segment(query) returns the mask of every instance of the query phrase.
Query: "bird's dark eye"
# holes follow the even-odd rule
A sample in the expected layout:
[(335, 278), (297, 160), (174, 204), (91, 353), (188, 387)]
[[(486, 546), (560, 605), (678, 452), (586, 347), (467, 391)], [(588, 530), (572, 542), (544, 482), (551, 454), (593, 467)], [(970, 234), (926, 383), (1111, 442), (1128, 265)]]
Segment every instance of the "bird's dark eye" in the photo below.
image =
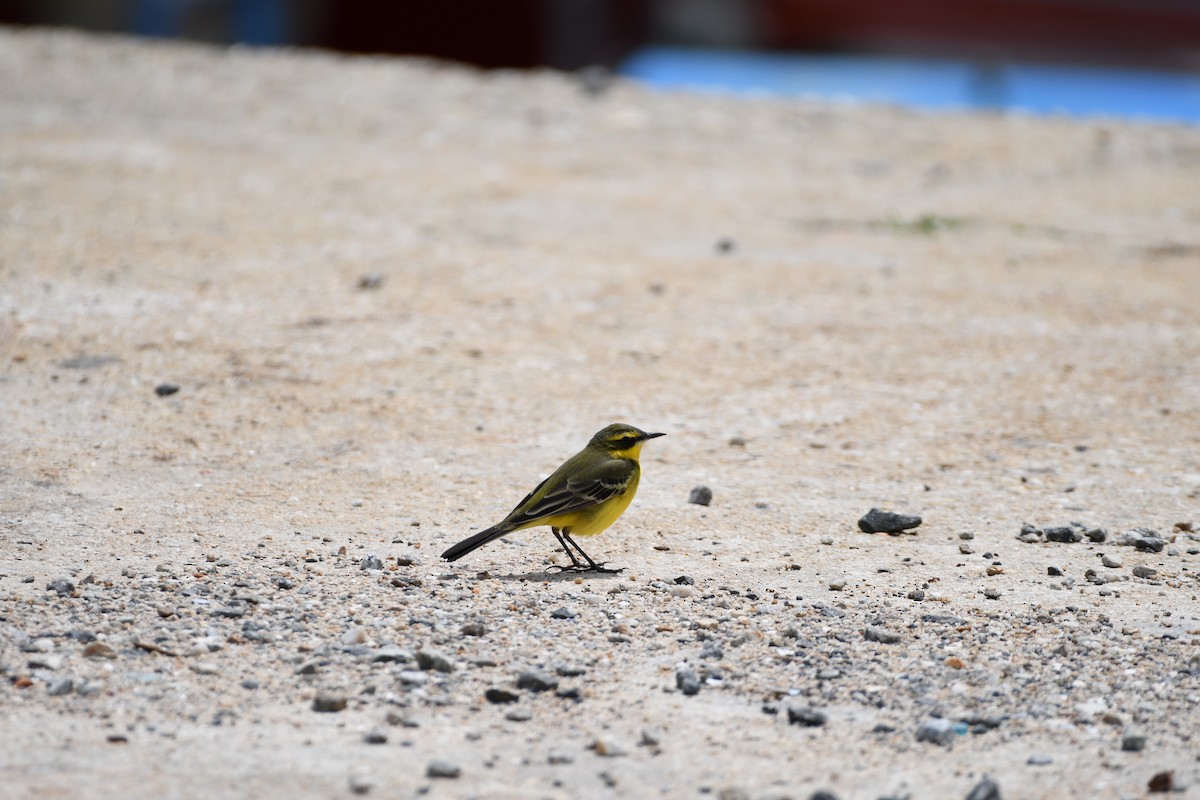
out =
[(623, 434), (611, 440), (611, 441), (614, 446), (620, 449), (627, 449), (635, 445), (641, 438), (635, 434)]

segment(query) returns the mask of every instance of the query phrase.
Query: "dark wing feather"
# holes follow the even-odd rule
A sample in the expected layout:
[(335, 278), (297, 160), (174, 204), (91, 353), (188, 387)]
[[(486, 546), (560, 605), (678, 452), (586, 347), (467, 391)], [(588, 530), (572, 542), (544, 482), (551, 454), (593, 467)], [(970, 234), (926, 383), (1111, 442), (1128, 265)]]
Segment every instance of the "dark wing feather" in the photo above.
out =
[[(553, 489), (531, 507), (524, 510), (520, 515), (523, 521), (566, 514), (590, 508), (624, 492), (629, 485), (634, 473), (633, 465), (625, 460), (613, 459), (591, 470), (585, 475), (567, 481), (562, 485)], [(530, 497), (538, 492), (536, 488)]]

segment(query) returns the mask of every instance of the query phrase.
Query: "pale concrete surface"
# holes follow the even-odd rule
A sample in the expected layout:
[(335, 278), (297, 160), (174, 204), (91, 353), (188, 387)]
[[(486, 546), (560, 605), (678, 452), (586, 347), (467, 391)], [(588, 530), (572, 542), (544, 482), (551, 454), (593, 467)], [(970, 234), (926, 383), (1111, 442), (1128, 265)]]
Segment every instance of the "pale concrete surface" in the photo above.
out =
[[(349, 796), (356, 775), (379, 797), (798, 797), (826, 788), (841, 798), (962, 798), (987, 773), (1007, 798), (1138, 798), (1158, 771), (1190, 786), (1200, 780), (1200, 555), (1186, 524), (1200, 522), (1200, 130), (1174, 126), (947, 114), (657, 93), (622, 85), (593, 98), (563, 75), (481, 74), (422, 62), (150, 44), (61, 33), (0, 31), (0, 407), (0, 780), (13, 798)], [(646, 446), (641, 492), (624, 519), (585, 548), (628, 571), (617, 577), (545, 578), (554, 539), (535, 529), (444, 566), (435, 554), (497, 518), (596, 429), (617, 419), (670, 434)], [(482, 695), (532, 666), (585, 668), (560, 682), (581, 700), (522, 692), (516, 706), (490, 705)], [(1020, 524), (1064, 525), (1073, 520), (1109, 530), (1106, 544), (1018, 543)], [(854, 524), (872, 505), (924, 515), (914, 536), (863, 535)], [(383, 644), (440, 650), (459, 667), (448, 675), (370, 659)], [(934, 715), (965, 722), (949, 747), (916, 741), (915, 731)], [(1137, 526), (1172, 540), (1156, 555), (1111, 542)], [(675, 691), (674, 668), (685, 661), (709, 680), (694, 698)], [(789, 703), (822, 708), (825, 727), (788, 726)], [(340, 714), (310, 710), (323, 690), (349, 697)], [(865, 641), (863, 628), (877, 623), (902, 636), (894, 645)], [(433, 758), (460, 765), (459, 779), (426, 779)], [(701, 482), (715, 492), (708, 509), (685, 502)], [(678, 575), (696, 580), (692, 597), (668, 593)], [(1121, 751), (1127, 732), (1147, 735), (1143, 752)], [(605, 758), (591, 748), (598, 737), (628, 754)], [(56, 578), (72, 579), (71, 597), (45, 589)], [(368, 552), (384, 559), (383, 572), (358, 568)], [(113, 657), (84, 654), (93, 635)], [(1122, 579), (1096, 586), (1086, 569)], [(420, 727), (388, 724), (391, 711)]]

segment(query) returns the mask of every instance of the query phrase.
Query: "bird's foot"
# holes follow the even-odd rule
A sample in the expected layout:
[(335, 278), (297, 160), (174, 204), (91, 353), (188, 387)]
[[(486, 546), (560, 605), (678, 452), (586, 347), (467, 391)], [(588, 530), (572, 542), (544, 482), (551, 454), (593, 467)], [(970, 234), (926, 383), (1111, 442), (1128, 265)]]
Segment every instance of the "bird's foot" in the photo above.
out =
[(555, 570), (557, 574), (566, 573), (576, 573), (583, 574), (588, 573), (611, 574), (616, 574), (624, 571), (624, 568), (607, 568), (602, 563), (586, 565), (584, 564), (560, 565), (551, 565), (547, 570)]

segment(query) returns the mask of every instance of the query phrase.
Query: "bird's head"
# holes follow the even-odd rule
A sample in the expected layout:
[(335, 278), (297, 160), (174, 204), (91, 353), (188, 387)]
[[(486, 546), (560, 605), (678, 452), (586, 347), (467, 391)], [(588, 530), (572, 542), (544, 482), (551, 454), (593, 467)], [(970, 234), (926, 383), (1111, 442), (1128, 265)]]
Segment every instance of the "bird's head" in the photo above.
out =
[(630, 425), (619, 423), (614, 423), (597, 432), (592, 438), (590, 446), (600, 450), (614, 458), (627, 458), (638, 459), (642, 445), (646, 440), (666, 435), (663, 433), (648, 433)]

